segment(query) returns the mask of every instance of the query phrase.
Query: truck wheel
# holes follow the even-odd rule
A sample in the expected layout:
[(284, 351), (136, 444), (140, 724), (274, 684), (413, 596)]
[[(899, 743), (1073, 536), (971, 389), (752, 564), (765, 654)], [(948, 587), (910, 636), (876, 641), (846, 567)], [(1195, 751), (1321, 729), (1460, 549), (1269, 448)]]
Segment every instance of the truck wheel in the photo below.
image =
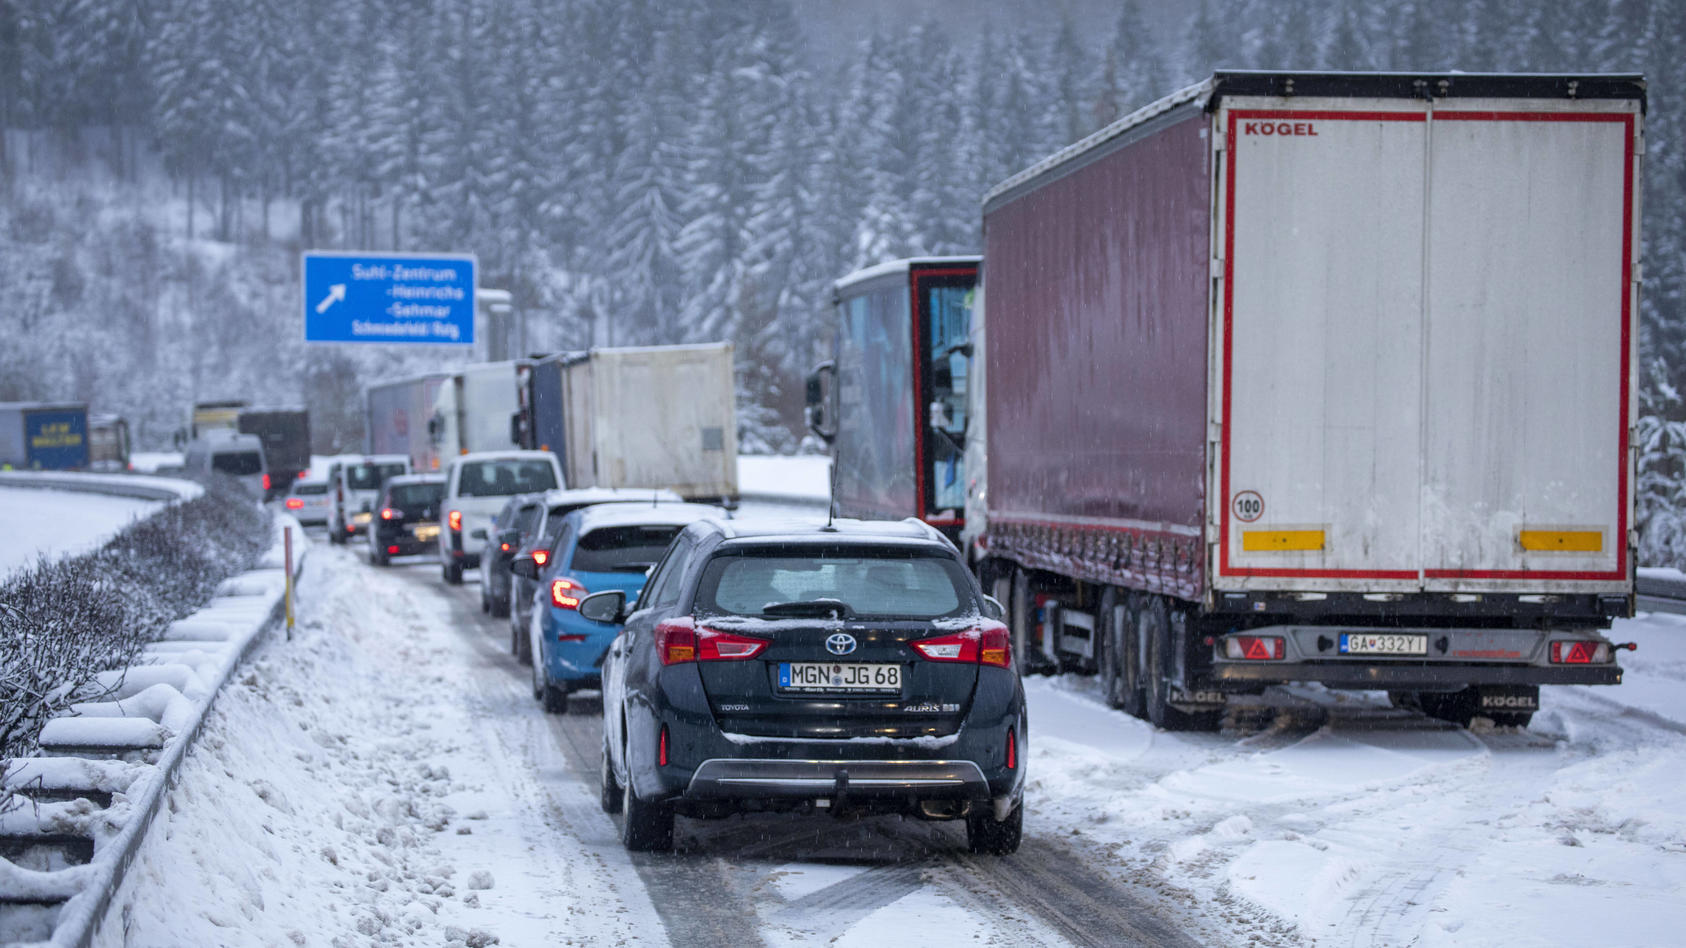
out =
[(1171, 687), (1169, 677), (1173, 668), (1170, 624), (1163, 601), (1157, 597), (1144, 599), (1138, 612), (1141, 637), (1146, 649), (1144, 667), (1146, 712), (1149, 719), (1155, 726), (1168, 731), (1216, 730), (1221, 722), (1221, 711), (1186, 712), (1170, 705)]
[(1416, 702), (1427, 716), (1452, 723), (1466, 728), (1475, 715), (1477, 707), (1477, 697), (1475, 688), (1467, 688), (1454, 692), (1416, 692)]
[(1016, 667), (1021, 676), (1030, 674), (1036, 665), (1031, 659), (1029, 636), (1030, 614), (1029, 574), (1021, 568), (1012, 567), (1010, 581), (1011, 594), (1008, 603), (1008, 623), (1012, 640), (1012, 651)]
[(1100, 652), (1097, 658), (1104, 694), (1109, 706), (1139, 718), (1144, 716), (1136, 643), (1133, 596), (1116, 587), (1108, 587), (1102, 596), (1097, 635)]
[(462, 577), (463, 569), (461, 563), (446, 563), (442, 565), (442, 577), (444, 582), (448, 585), (460, 585), (462, 582)]

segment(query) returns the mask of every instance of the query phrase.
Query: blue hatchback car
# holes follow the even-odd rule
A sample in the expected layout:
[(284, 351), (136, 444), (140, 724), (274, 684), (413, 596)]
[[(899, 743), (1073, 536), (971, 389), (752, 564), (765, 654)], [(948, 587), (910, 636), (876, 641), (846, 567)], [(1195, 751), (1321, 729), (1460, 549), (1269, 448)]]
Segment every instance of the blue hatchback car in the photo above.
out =
[(513, 571), (539, 579), (527, 628), (532, 650), (532, 684), (534, 697), (551, 713), (566, 713), (570, 691), (601, 688), (601, 667), (606, 651), (620, 630), (618, 625), (590, 621), (577, 614), (578, 602), (588, 594), (621, 590), (631, 602), (642, 592), (649, 568), (661, 559), (676, 536), (686, 525), (705, 518), (725, 518), (726, 512), (719, 507), (682, 503), (609, 503), (580, 508), (566, 515), (546, 566), (537, 567), (529, 552), (518, 556), (510, 563)]

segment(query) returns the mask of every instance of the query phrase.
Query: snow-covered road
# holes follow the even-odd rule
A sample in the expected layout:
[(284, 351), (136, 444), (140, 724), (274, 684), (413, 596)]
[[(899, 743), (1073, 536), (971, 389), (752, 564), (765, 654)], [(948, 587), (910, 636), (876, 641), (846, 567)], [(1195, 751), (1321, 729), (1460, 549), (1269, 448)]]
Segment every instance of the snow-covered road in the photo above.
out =
[(1025, 847), (1007, 860), (970, 856), (956, 826), (881, 818), (849, 822), (794, 816), (680, 822), (676, 854), (628, 856), (596, 801), (600, 708), (578, 695), (568, 716), (545, 716), (530, 696), (525, 672), (508, 655), (506, 622), (481, 616), (473, 583), (447, 590), (426, 562), (383, 571), (325, 543), (314, 551), (301, 586), (302, 622), (293, 641), (270, 642), (222, 700), (122, 896), (131, 944), (632, 944), (727, 945), (1133, 944), (1668, 944), (1686, 924), (1686, 820), (1674, 805), (1686, 768), (1686, 619), (1661, 616), (1620, 624), (1616, 636), (1641, 642), (1623, 687), (1545, 689), (1544, 708), (1529, 731), (1460, 730), (1387, 706), (1381, 695), (1274, 691), (1233, 713), (1222, 734), (1168, 735), (1105, 707), (1085, 678), (1030, 679), (1032, 746)]

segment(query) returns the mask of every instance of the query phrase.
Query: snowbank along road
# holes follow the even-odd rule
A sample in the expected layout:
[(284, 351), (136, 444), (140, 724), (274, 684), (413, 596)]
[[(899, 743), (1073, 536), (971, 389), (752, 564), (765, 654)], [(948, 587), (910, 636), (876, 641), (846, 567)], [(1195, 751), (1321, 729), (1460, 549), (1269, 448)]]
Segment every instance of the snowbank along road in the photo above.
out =
[(749, 945), (1112, 944), (1380, 945), (1670, 943), (1686, 921), (1686, 824), (1673, 799), (1686, 774), (1686, 618), (1650, 616), (1617, 631), (1641, 643), (1620, 689), (1547, 689), (1531, 730), (1456, 729), (1388, 706), (1380, 694), (1279, 691), (1233, 711), (1222, 734), (1169, 735), (1106, 708), (1085, 678), (1030, 679), (1032, 743), (1025, 846), (1013, 858), (972, 857), (955, 824), (774, 815), (711, 822), (680, 819), (675, 854), (628, 855), (596, 802), (601, 709), (591, 694), (575, 695), (568, 716), (544, 716), (508, 650), (507, 625), (480, 615), (473, 583), (447, 590), (430, 560), (376, 571), (356, 547), (314, 550), (302, 584), (302, 624), (293, 642), (271, 642), (227, 691), (121, 899), (130, 944), (601, 944)]

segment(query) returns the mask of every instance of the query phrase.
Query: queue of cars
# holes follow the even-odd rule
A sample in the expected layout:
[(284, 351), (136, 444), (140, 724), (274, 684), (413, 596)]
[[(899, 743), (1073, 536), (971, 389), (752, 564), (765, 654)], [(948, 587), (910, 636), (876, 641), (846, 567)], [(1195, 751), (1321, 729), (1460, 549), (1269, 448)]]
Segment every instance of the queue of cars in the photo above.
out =
[(349, 457), (332, 465), (327, 481), (294, 484), (287, 506), (295, 513), (321, 513), (337, 543), (365, 532), (371, 563), (384, 566), (396, 555), (434, 555), (448, 585), (462, 582), (462, 570), (479, 567), (482, 609), (509, 618), (512, 654), (529, 669), (534, 697), (548, 713), (566, 714), (574, 691), (600, 690), (603, 710), (600, 797), (604, 811), (621, 814), (621, 842), (634, 851), (671, 849), (676, 817), (715, 818), (755, 811), (846, 814), (880, 813), (965, 822), (969, 848), (981, 854), (1011, 854), (1022, 837), (1028, 720), (1001, 604), (983, 593), (951, 541), (917, 519), (893, 523), (836, 520), (825, 525), (739, 520), (726, 508), (685, 502), (673, 491), (569, 489), (553, 454), (533, 450), (461, 454), (437, 474), (411, 474), (402, 459)]

